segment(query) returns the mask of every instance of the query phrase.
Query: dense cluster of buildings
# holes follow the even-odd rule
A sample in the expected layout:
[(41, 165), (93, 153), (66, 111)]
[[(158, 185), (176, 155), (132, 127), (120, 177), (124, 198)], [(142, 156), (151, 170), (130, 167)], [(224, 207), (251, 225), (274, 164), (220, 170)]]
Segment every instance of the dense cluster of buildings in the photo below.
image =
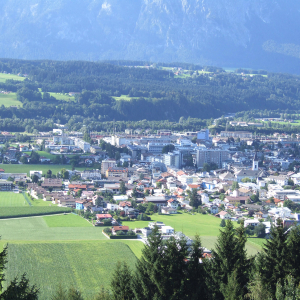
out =
[[(60, 205), (105, 213), (109, 211), (119, 210), (126, 216), (136, 218), (141, 212), (131, 205), (132, 198), (138, 204), (153, 203), (161, 213), (174, 214), (180, 209), (192, 210), (191, 191), (196, 190), (202, 209), (221, 218), (247, 218), (249, 210), (253, 210), (257, 219), (271, 220), (279, 216), (287, 220), (298, 221), (298, 215), (282, 205), (288, 200), (300, 205), (300, 189), (295, 188), (300, 184), (299, 166), (296, 161), (300, 161), (299, 143), (297, 138), (277, 135), (255, 139), (251, 133), (246, 131), (222, 132), (216, 137), (210, 137), (208, 129), (197, 132), (175, 133), (163, 130), (160, 135), (145, 135), (131, 132), (121, 135), (103, 136), (91, 135), (92, 144), (85, 142), (81, 137), (68, 135), (61, 130), (55, 133), (52, 137), (44, 138), (46, 148), (50, 149), (52, 155), (60, 155), (65, 147), (69, 155), (80, 150), (84, 165), (91, 166), (97, 161), (102, 169), (91, 169), (81, 172), (69, 169), (69, 179), (44, 178), (41, 171), (32, 171), (29, 178), (26, 174), (12, 174), (0, 169), (0, 190), (12, 190), (14, 185), (21, 181), (28, 184), (28, 190), (31, 196)], [(123, 150), (118, 158), (109, 156), (99, 145), (101, 140)], [(30, 183), (33, 174), (37, 176), (42, 183)], [(113, 197), (111, 201), (104, 200), (103, 193), (110, 193)], [(19, 153), (26, 149), (27, 145), (20, 145)], [(234, 182), (238, 182), (238, 188), (234, 189)], [(9, 154), (17, 151), (8, 149)], [(76, 176), (76, 182), (70, 180)]]

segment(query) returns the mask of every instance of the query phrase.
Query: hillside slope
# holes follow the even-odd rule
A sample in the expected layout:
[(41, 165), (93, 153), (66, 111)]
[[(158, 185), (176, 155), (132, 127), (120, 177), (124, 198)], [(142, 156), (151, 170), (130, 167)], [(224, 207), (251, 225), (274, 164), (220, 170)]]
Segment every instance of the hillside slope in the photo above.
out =
[(59, 59), (66, 60), (83, 59), (87, 60), (121, 59), (161, 61), (179, 61), (226, 67), (242, 67), (263, 68), (275, 71), (299, 72), (300, 52), (300, 36), (294, 33), (300, 24), (300, 2), (293, 0), (284, 1), (252, 0), (237, 1), (233, 0), (137, 0), (133, 1), (117, 0), (30, 0), (26, 1), (10, 0), (1, 0), (0, 30), (1, 34), (0, 45), (0, 57), (35, 59)]

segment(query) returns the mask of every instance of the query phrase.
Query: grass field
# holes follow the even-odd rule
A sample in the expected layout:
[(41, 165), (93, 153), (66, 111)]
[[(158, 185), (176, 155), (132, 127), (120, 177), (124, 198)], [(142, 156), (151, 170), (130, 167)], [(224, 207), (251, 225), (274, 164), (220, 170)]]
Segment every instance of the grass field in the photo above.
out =
[(132, 99), (137, 99), (140, 97), (130, 97), (126, 95), (122, 95), (119, 97), (111, 97), (114, 98), (116, 100), (121, 100), (130, 101)]
[[(0, 106), (3, 105), (6, 107), (14, 106), (18, 106), (22, 107), (22, 103), (21, 102), (17, 100), (17, 96), (16, 93), (11, 93), (9, 94), (0, 94)], [(0, 81), (1, 83), (1, 79)]]
[[(272, 125), (277, 124), (284, 125), (299, 126), (300, 126), (300, 120), (295, 120), (294, 119), (295, 123), (286, 122), (282, 121), (281, 122), (277, 121), (271, 121)], [(262, 123), (268, 123), (268, 121), (262, 121)]]
[[(202, 244), (209, 249), (213, 249), (220, 231), (220, 219), (210, 215), (206, 215), (198, 214), (193, 215), (186, 213), (180, 213), (182, 214), (170, 215), (161, 215), (155, 214), (150, 217), (154, 221), (160, 221), (169, 226), (173, 227), (176, 231), (180, 231), (192, 238), (197, 234), (201, 235)], [(265, 240), (256, 238), (250, 238), (246, 245), (247, 252), (249, 255), (253, 255), (260, 251), (262, 245)], [(122, 225), (128, 226), (132, 229), (137, 228), (142, 228), (148, 226), (149, 221), (129, 221), (127, 222), (122, 222)], [(239, 224), (234, 223), (236, 227)]]
[[(54, 159), (56, 156), (56, 155), (49, 153), (45, 151), (35, 151), (41, 156), (43, 156), (50, 159)], [(31, 154), (30, 150), (29, 152), (23, 152), (29, 155)]]
[[(159, 221), (163, 222), (167, 225), (172, 226), (176, 231), (180, 231), (187, 235), (191, 237), (195, 236), (195, 234), (199, 234), (201, 236), (207, 235), (208, 236), (216, 236), (219, 234), (220, 224), (220, 219), (209, 215), (196, 214), (194, 215), (186, 213), (179, 213), (175, 215), (161, 215), (155, 214), (150, 217), (154, 221)], [(129, 227), (133, 229), (135, 228), (139, 228), (147, 226), (149, 222), (147, 221), (131, 221), (127, 222), (123, 222), (122, 224)]]
[(43, 217), (33, 217), (31, 218), (9, 219), (0, 219), (0, 235), (2, 240), (7, 242), (14, 241), (68, 241), (91, 240), (108, 240), (102, 233), (103, 228), (91, 226), (92, 227), (49, 227), (47, 223)]
[(24, 77), (20, 77), (16, 75), (12, 74), (10, 74), (0, 73), (0, 82), (4, 82), (8, 79), (12, 79), (18, 81), (22, 81), (26, 78)]
[(82, 291), (86, 299), (90, 299), (103, 287), (107, 288), (110, 283), (112, 271), (115, 269), (117, 262), (125, 260), (130, 266), (134, 266), (136, 261), (136, 257), (127, 245), (121, 242), (97, 241), (99, 242), (73, 243), (51, 243), (29, 244), (13, 244), (9, 245), (6, 278), (8, 282), (16, 276), (26, 272), (31, 283), (34, 283), (41, 288), (40, 299), (50, 299), (52, 295), (56, 290), (60, 283), (64, 289), (73, 286)]
[[(0, 206), (2, 211), (2, 207), (16, 207), (29, 206), (29, 205), (22, 194), (18, 193), (10, 192), (0, 192)], [(1, 215), (1, 210), (0, 213)]]
[(58, 100), (69, 101), (75, 101), (75, 97), (74, 96), (72, 97), (67, 94), (57, 93), (52, 93), (50, 92), (49, 94), (54, 97)]
[(46, 215), (57, 214), (66, 212), (70, 212), (71, 209), (69, 208), (54, 206), (49, 207), (43, 206), (22, 206), (17, 207), (1, 207), (0, 212), (0, 219), (12, 218), (16, 218), (32, 216)]
[(51, 216), (43, 217), (48, 227), (93, 227), (93, 225), (89, 222), (83, 218), (77, 215), (73, 214), (66, 214), (68, 215)]
[(45, 201), (41, 199), (37, 199), (33, 198), (34, 199), (30, 199), (30, 201), (33, 207), (34, 206), (45, 206), (49, 207), (50, 206), (55, 206), (56, 208), (57, 204), (54, 204), (50, 201)]
[[(52, 173), (55, 174), (60, 171), (61, 171), (62, 168), (70, 169), (72, 167), (69, 165), (64, 165), (44, 164), (0, 164), (0, 168), (4, 169), (6, 173), (27, 173), (29, 176), (29, 171), (32, 170), (38, 170), (43, 171), (43, 174), (47, 174), (46, 173), (49, 169), (52, 170)], [(81, 170), (90, 169), (88, 168), (84, 168), (76, 167), (76, 170)]]

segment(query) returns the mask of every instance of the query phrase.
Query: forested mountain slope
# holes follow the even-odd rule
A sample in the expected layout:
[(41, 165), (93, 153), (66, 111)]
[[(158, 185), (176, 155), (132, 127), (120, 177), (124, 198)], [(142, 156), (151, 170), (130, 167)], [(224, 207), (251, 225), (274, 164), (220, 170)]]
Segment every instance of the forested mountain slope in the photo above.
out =
[(296, 33), (300, 23), (299, 13), (300, 9), (300, 2), (295, 0), (244, 0), (240, 1), (232, 0), (137, 0), (131, 1), (121, 0), (29, 0), (25, 1), (13, 0), (0, 0), (0, 57), (31, 59), (91, 60), (116, 59), (147, 60), (162, 62), (180, 61), (227, 67), (249, 67), (274, 71), (299, 73), (300, 59), (300, 36)]
[[(0, 118), (6, 118), (31, 119), (62, 123), (84, 121), (94, 122), (111, 121), (166, 120), (178, 122), (181, 117), (204, 119), (219, 117), (225, 114), (256, 109), (263, 110), (294, 111), (299, 110), (300, 84), (300, 77), (296, 76), (263, 72), (264, 74), (252, 71), (256, 74), (243, 74), (242, 69), (234, 73), (228, 73), (221, 69), (193, 65), (179, 64), (182, 68), (190, 69), (184, 75), (178, 76), (169, 68), (158, 65), (154, 67), (145, 67), (145, 62), (102, 62), (96, 63), (80, 61), (69, 62), (51, 61), (33, 61), (2, 59), (0, 63), (0, 73), (27, 74), (25, 81), (13, 80), (7, 80), (0, 84), (0, 90), (15, 92), (20, 103), (20, 107), (0, 107)], [(69, 92), (77, 93), (74, 101), (58, 100), (52, 93), (69, 94)], [(120, 66), (126, 64), (131, 66)]]

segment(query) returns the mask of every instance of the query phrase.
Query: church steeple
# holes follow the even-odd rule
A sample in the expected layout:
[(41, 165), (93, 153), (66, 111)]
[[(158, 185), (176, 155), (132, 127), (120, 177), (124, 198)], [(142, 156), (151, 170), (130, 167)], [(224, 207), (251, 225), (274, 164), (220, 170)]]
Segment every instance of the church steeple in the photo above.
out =
[(255, 157), (254, 155), (252, 169), (254, 171), (258, 171), (258, 164), (259, 160), (258, 162), (257, 152), (255, 152)]

